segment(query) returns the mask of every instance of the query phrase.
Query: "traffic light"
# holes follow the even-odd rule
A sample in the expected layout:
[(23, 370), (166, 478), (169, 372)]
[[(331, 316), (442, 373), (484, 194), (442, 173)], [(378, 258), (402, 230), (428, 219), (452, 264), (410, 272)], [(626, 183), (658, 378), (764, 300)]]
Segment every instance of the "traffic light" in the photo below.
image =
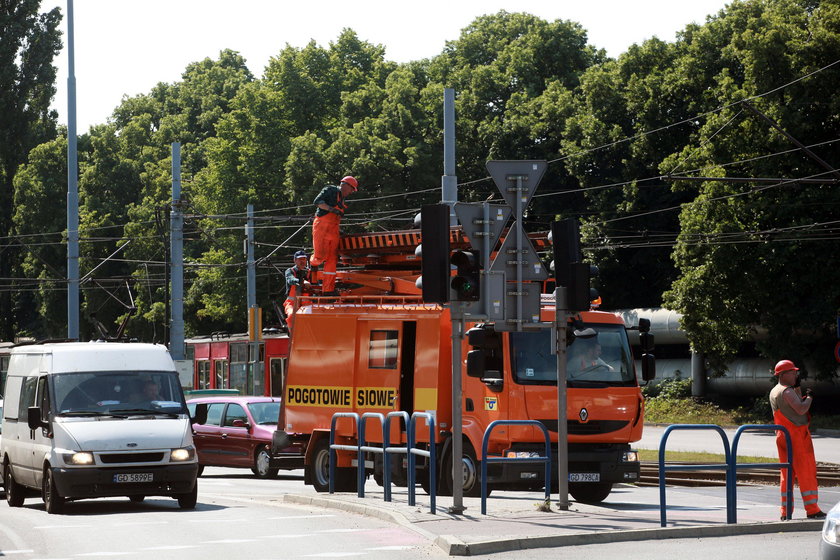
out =
[(598, 269), (593, 265), (581, 262), (581, 254), (579, 244), (579, 227), (577, 221), (573, 219), (567, 219), (553, 223), (551, 232), (554, 255), (554, 268), (556, 285), (566, 287), (566, 308), (571, 311), (588, 311), (592, 300), (598, 297), (597, 292), (593, 293), (590, 287), (591, 277), (597, 275)]
[(449, 250), (449, 206), (445, 204), (424, 205), (421, 210), (421, 243), (414, 253), (421, 257), (421, 275), (417, 282), (417, 286), (422, 289), (423, 301), (427, 303), (445, 303), (449, 301), (449, 285), (450, 273)]
[(452, 300), (457, 301), (480, 301), (480, 285), (481, 275), (480, 252), (473, 250), (455, 250), (451, 256), (450, 263), (457, 268), (456, 275), (451, 279)]

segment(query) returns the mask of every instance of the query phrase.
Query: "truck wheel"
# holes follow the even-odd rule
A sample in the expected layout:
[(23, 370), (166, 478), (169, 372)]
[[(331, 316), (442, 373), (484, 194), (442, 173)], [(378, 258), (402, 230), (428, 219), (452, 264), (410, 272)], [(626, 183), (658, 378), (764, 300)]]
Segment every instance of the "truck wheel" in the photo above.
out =
[(612, 483), (607, 482), (593, 483), (572, 483), (570, 482), (568, 486), (570, 494), (577, 502), (591, 504), (599, 503), (606, 499), (610, 493), (612, 488)]
[[(312, 456), (312, 462), (304, 468), (309, 472), (307, 478), (312, 481), (313, 486), (317, 492), (329, 492), (329, 439), (323, 438), (316, 443)], [(334, 490), (338, 492), (352, 492), (357, 491), (356, 471), (352, 468), (343, 467), (345, 468), (336, 467), (335, 472), (336, 479), (334, 485)]]
[(279, 469), (275, 468), (274, 469), (270, 468), (270, 453), (265, 445), (262, 445), (257, 448), (254, 459), (254, 465), (251, 470), (259, 478), (264, 479), (273, 478), (277, 476)]
[(10, 507), (20, 507), (23, 505), (25, 498), (25, 488), (14, 480), (14, 478), (10, 464), (6, 461), (4, 468), (4, 486), (7, 502)]
[[(481, 471), (480, 462), (477, 461), (477, 456), (469, 440), (464, 439), (462, 446), (463, 490), (463, 496), (468, 497), (481, 497), (481, 482), (480, 477)], [(451, 445), (446, 445), (444, 451), (440, 464), (441, 468), (438, 472), (439, 487), (439, 495), (447, 496), (451, 496), (453, 492), (452, 475), (452, 449)], [(492, 492), (488, 486), (488, 495)]]
[(197, 503), (197, 488), (198, 486), (197, 479), (191, 491), (183, 494), (179, 494), (175, 496), (181, 509), (194, 509)]

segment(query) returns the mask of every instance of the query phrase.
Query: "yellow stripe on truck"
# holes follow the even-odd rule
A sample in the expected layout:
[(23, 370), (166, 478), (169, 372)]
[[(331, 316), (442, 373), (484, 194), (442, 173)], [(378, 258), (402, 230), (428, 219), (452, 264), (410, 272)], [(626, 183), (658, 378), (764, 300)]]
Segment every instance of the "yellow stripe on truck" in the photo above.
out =
[(307, 386), (289, 386), (287, 389), (286, 400), (286, 405), (320, 407), (351, 408), (352, 404), (351, 398), (352, 392), (352, 387), (330, 386), (309, 387)]

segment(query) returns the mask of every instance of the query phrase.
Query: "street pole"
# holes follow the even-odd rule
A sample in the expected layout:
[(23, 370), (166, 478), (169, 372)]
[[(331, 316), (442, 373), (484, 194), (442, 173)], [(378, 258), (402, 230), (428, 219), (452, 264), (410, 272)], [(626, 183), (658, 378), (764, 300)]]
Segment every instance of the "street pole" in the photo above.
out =
[(466, 509), (463, 505), (463, 467), (462, 460), (463, 454), (462, 423), (462, 381), (461, 352), (463, 337), (464, 319), (458, 302), (451, 302), (450, 311), (452, 315), (452, 441), (451, 449), (452, 455), (453, 506), (448, 511), (453, 514), (462, 514)]
[(569, 510), (568, 487), (568, 434), (567, 411), (567, 354), (566, 350), (567, 302), (566, 288), (558, 285), (555, 290), (555, 322), (556, 344), (557, 380), (557, 444), (558, 488), (559, 496), (557, 506), (560, 510)]
[(67, 196), (67, 279), (68, 283), (67, 302), (67, 338), (79, 340), (80, 332), (79, 320), (80, 308), (80, 289), (79, 254), (78, 169), (76, 107), (76, 94), (74, 48), (73, 0), (67, 0), (68, 65), (68, 84), (67, 183), (68, 187)]
[(170, 354), (173, 360), (184, 360), (185, 356), (183, 304), (184, 269), (183, 262), (183, 217), (181, 209), (181, 162), (180, 143), (176, 142), (171, 144), (172, 160), (172, 198), (170, 216), (171, 295), (171, 323), (169, 345)]

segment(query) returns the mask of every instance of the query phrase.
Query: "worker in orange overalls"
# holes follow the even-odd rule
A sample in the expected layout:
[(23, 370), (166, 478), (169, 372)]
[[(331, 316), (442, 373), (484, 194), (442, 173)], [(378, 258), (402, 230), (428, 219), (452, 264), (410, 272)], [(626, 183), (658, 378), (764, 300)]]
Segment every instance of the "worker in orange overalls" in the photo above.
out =
[(315, 199), (316, 213), (312, 229), (314, 251), (310, 263), (314, 271), (323, 263), (322, 295), (337, 295), (335, 288), (336, 273), (338, 258), (339, 228), (340, 221), (347, 207), (344, 201), (346, 197), (358, 190), (358, 182), (353, 176), (346, 176), (340, 180), (339, 186), (326, 186)]
[[(816, 464), (812, 440), (809, 430), (810, 415), (809, 410), (813, 401), (808, 388), (803, 398), (796, 383), (799, 370), (791, 360), (781, 360), (775, 365), (774, 374), (778, 379), (778, 383), (771, 391), (769, 397), (775, 423), (785, 427), (788, 431), (791, 439), (792, 475), (799, 487), (808, 519), (823, 519), (827, 515), (818, 507), (818, 488), (816, 474)], [(786, 494), (788, 469), (781, 468), (781, 520), (787, 519), (793, 511), (793, 504), (786, 504)], [(782, 431), (776, 430), (776, 442), (780, 462), (787, 462), (787, 448), (786, 439)]]
[(310, 283), (309, 278), (310, 270), (307, 264), (307, 259), (308, 255), (305, 251), (299, 250), (294, 255), (294, 265), (285, 271), (286, 295), (283, 306), (286, 316), (286, 323), (291, 331), (295, 309), (295, 297), (300, 296), (310, 288)]

